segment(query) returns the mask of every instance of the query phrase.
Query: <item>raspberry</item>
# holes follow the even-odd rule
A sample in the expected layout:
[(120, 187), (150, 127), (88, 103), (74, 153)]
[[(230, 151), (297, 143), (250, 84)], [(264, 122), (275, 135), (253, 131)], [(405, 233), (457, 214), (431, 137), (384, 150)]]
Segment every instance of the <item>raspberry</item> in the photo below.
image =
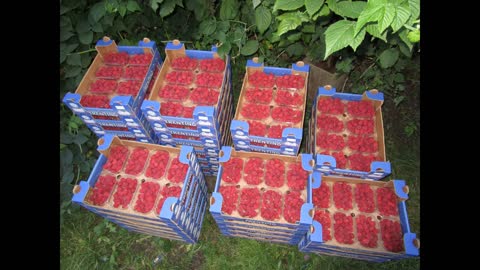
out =
[(240, 113), (243, 117), (251, 119), (261, 120), (266, 118), (269, 116), (270, 112), (270, 107), (267, 105), (246, 104), (244, 104), (241, 109)]
[(105, 54), (103, 59), (105, 64), (110, 65), (126, 65), (129, 59), (129, 55), (125, 52), (116, 52), (112, 53)]
[(318, 221), (322, 226), (322, 237), (324, 242), (328, 241), (332, 239), (331, 232), (331, 221), (330, 214), (326, 211), (328, 210), (316, 210), (314, 216), (314, 220)]
[(169, 128), (178, 128), (182, 129), (197, 130), (196, 126), (183, 125), (168, 123), (166, 123), (166, 126)]
[(126, 67), (124, 76), (122, 77), (126, 79), (139, 80), (143, 81), (145, 78), (148, 71), (148, 67), (144, 66), (128, 66), (130, 67)]
[(248, 76), (248, 83), (255, 87), (269, 88), (274, 86), (274, 82), (275, 76), (272, 74), (267, 74), (263, 72), (259, 71), (255, 71), (255, 72), (249, 75)]
[(153, 55), (149, 53), (144, 53), (146, 54), (135, 54), (131, 56), (128, 62), (129, 65), (137, 65), (146, 66), (150, 65), (151, 62), (153, 58)]
[(127, 208), (130, 203), (132, 199), (137, 186), (137, 180), (130, 178), (121, 178), (117, 186), (116, 191), (113, 196), (114, 207), (117, 208), (121, 205), (123, 209)]
[(199, 105), (213, 105), (217, 104), (219, 95), (219, 92), (215, 90), (207, 88), (199, 87), (194, 89), (191, 93), (190, 98), (193, 102)]
[(275, 100), (276, 103), (280, 105), (295, 106), (301, 106), (303, 105), (304, 95), (296, 92), (287, 91), (281, 90), (277, 90)]
[(171, 163), (168, 171), (168, 175), (167, 179), (174, 183), (180, 183), (184, 181), (188, 170), (188, 164), (184, 164), (180, 162), (178, 157), (177, 157), (173, 159)]
[(403, 245), (403, 237), (401, 229), (400, 223), (396, 221), (392, 221), (387, 219), (380, 220), (381, 233), (384, 247), (389, 251), (394, 252), (400, 252), (404, 250)]
[(345, 146), (345, 142), (343, 137), (339, 135), (322, 133), (317, 133), (317, 138), (316, 145), (323, 149), (338, 150), (342, 150)]
[(302, 120), (303, 114), (303, 110), (296, 110), (286, 107), (274, 107), (272, 111), (272, 117), (275, 121), (284, 122), (290, 122), (294, 124), (296, 123), (300, 123)]
[(334, 236), (336, 240), (340, 243), (347, 244), (353, 244), (354, 233), (353, 232), (353, 218), (342, 213), (335, 213), (334, 216)]
[(246, 162), (245, 166), (244, 175), (244, 180), (250, 185), (257, 185), (261, 183), (264, 176), (264, 162), (262, 159), (258, 158), (251, 158)]
[(347, 128), (350, 132), (361, 135), (373, 135), (374, 131), (374, 121), (371, 119), (364, 120), (360, 119), (355, 119), (347, 122)]
[(81, 97), (80, 103), (83, 107), (96, 108), (110, 108), (110, 100), (107, 96), (93, 95), (85, 95)]
[(182, 116), (186, 118), (193, 118), (193, 112), (195, 108), (196, 107), (184, 107), (183, 110), (183, 114)]
[(353, 208), (352, 203), (352, 187), (348, 184), (344, 182), (335, 182), (333, 185), (333, 198), (335, 205), (336, 208), (345, 210), (349, 210)]
[(128, 150), (126, 147), (122, 146), (113, 146), (110, 150), (110, 152), (107, 161), (104, 166), (103, 169), (107, 170), (113, 173), (116, 173), (120, 171), (123, 167), (128, 155)]
[(221, 180), (225, 182), (226, 183), (238, 183), (240, 180), (243, 167), (243, 160), (239, 158), (233, 158), (223, 164), (223, 171)]
[(381, 214), (385, 216), (397, 216), (398, 214), (397, 200), (396, 195), (393, 190), (383, 187), (382, 188), (378, 188), (376, 192), (377, 204), (378, 209), (380, 213)]
[(184, 135), (178, 134), (172, 134), (172, 137), (178, 139), (194, 140), (200, 141), (199, 140), (199, 138), (197, 137)]
[(303, 76), (299, 75), (285, 75), (281, 76), (277, 76), (276, 79), (276, 84), (278, 88), (295, 89), (301, 89), (304, 87), (305, 83), (305, 79)]
[(285, 195), (283, 212), (284, 218), (287, 222), (291, 223), (295, 223), (300, 220), (300, 216), (301, 208), (304, 203), (304, 201), (301, 197), (299, 192), (295, 191), (291, 191)]
[(260, 206), (260, 202), (261, 196), (259, 189), (255, 188), (245, 188), (241, 190), (238, 212), (242, 217), (247, 217), (252, 218), (258, 215), (257, 211)]
[(282, 137), (283, 130), (288, 127), (290, 126), (286, 125), (270, 125), (269, 129), (268, 130), (267, 136), (270, 138), (272, 138), (281, 139)]
[(164, 116), (174, 116), (178, 117), (183, 115), (184, 111), (184, 107), (181, 104), (172, 102), (166, 102), (168, 103), (162, 102), (161, 105), (160, 110), (160, 114)]
[(312, 189), (312, 193), (313, 203), (316, 207), (325, 208), (329, 208), (330, 206), (330, 188), (328, 184), (326, 182), (322, 181), (320, 188)]
[(149, 154), (149, 150), (144, 148), (135, 148), (129, 158), (125, 169), (125, 173), (133, 175), (136, 175), (142, 172)]
[(376, 159), (375, 156), (367, 156), (360, 154), (354, 154), (348, 157), (348, 158), (350, 166), (350, 169), (354, 170), (363, 171), (370, 171), (371, 167), (371, 163)]
[(373, 102), (365, 100), (361, 100), (363, 101), (349, 101), (347, 104), (347, 112), (351, 115), (357, 117), (374, 117), (375, 113), (374, 109)]
[(199, 62), (195, 59), (184, 56), (186, 57), (181, 57), (173, 59), (171, 63), (172, 68), (178, 70), (194, 70), (197, 66), (197, 62)]
[(165, 85), (159, 90), (158, 94), (160, 98), (175, 100), (183, 101), (184, 100), (188, 97), (189, 93), (189, 92), (188, 88), (180, 86), (174, 85)]
[(99, 79), (90, 84), (90, 89), (89, 87), (90, 92), (100, 94), (100, 93), (105, 94), (113, 93), (117, 86), (117, 82), (113, 80), (109, 80)]
[(106, 202), (110, 195), (116, 183), (115, 177), (108, 175), (104, 175), (106, 176), (100, 176), (91, 192), (90, 196), (89, 197), (89, 201), (91, 201), (93, 205), (97, 205), (100, 206), (104, 204)]
[(278, 159), (271, 159), (267, 161), (266, 168), (265, 181), (266, 185), (273, 187), (280, 187), (284, 185), (285, 179), (284, 181), (285, 171), (285, 166), (283, 161)]
[(336, 162), (336, 167), (339, 168), (346, 168), (347, 159), (344, 154), (343, 152), (332, 152), (331, 155), (335, 158)]
[(349, 136), (347, 142), (350, 149), (362, 152), (374, 153), (378, 151), (378, 144), (376, 140), (374, 138), (370, 137), (365, 137)]
[(261, 217), (267, 220), (276, 220), (280, 217), (281, 213), (282, 201), (282, 197), (280, 193), (271, 190), (267, 190), (267, 191), (263, 193), (262, 200), (261, 213)]
[(161, 193), (161, 197), (157, 205), (156, 212), (158, 214), (160, 214), (160, 212), (166, 199), (169, 197), (177, 197), (177, 199), (180, 195), (182, 190), (181, 187), (175, 186), (166, 186), (162, 189)]
[(99, 78), (114, 79), (118, 79), (122, 76), (123, 72), (123, 68), (119, 66), (102, 66), (96, 71), (95, 76)]
[(333, 117), (324, 115), (320, 115), (322, 116), (317, 117), (317, 128), (321, 129), (321, 131), (327, 131), (340, 132), (344, 129), (344, 125), (342, 121), (340, 121), (337, 117)]
[(167, 73), (165, 77), (166, 81), (169, 83), (174, 84), (189, 85), (193, 82), (194, 78), (194, 76), (192, 72), (172, 71), (168, 73)]
[(145, 175), (148, 177), (151, 177), (156, 179), (160, 179), (165, 173), (166, 168), (169, 160), (169, 153), (165, 151), (157, 151), (156, 153), (151, 156)]
[(247, 88), (245, 95), (246, 100), (251, 103), (259, 103), (268, 104), (271, 102), (273, 95), (273, 90), (271, 89), (250, 88), (249, 88)]
[(267, 132), (267, 126), (261, 122), (255, 121), (247, 121), (249, 125), (249, 135), (259, 136), (264, 137)]
[(206, 59), (200, 60), (200, 70), (206, 72), (222, 72), (225, 68), (225, 64), (224, 60), (217, 58), (213, 58), (215, 59)]
[(356, 184), (355, 187), (355, 200), (359, 210), (362, 212), (369, 213), (373, 213), (375, 209), (375, 207), (374, 196), (373, 191), (369, 185), (367, 184), (361, 183), (363, 184)]
[(319, 111), (323, 113), (334, 114), (343, 114), (345, 110), (344, 108), (344, 104), (342, 103), (340, 99), (334, 98), (326, 98), (322, 99), (319, 99), (318, 102), (317, 107)]
[(124, 81), (119, 83), (118, 88), (116, 92), (121, 95), (130, 95), (134, 97), (136, 97), (137, 96), (139, 91), (142, 84), (140, 81)]
[(234, 186), (221, 186), (219, 191), (222, 195), (223, 199), (222, 207), (221, 211), (228, 214), (232, 214), (233, 210), (237, 209), (236, 208), (237, 201), (238, 197), (238, 189)]
[(199, 75), (198, 73), (196, 80), (196, 84), (199, 86), (210, 87), (215, 88), (219, 88), (222, 86), (223, 78), (223, 74), (200, 73)]
[(373, 248), (377, 247), (378, 233), (378, 229), (376, 228), (376, 224), (372, 217), (367, 217), (363, 215), (359, 215), (356, 219), (357, 234), (357, 238), (361, 245), (365, 247)]
[(153, 208), (160, 188), (160, 184), (153, 182), (145, 182), (141, 184), (141, 185), (138, 197), (136, 201), (136, 203), (134, 207), (134, 210), (141, 213), (146, 213), (150, 212)]
[(292, 189), (297, 190), (301, 190), (305, 189), (307, 181), (308, 181), (308, 172), (303, 169), (301, 163), (292, 163), (291, 165), (290, 163), (287, 173), (287, 185)]

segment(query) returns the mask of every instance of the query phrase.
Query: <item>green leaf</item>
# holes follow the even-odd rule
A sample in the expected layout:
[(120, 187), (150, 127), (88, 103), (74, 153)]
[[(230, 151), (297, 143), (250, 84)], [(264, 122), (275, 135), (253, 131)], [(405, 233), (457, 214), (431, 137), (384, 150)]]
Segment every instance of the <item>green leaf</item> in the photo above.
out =
[(311, 34), (315, 33), (315, 25), (313, 24), (307, 24), (303, 26), (301, 30), (303, 34), (304, 33), (313, 33)]
[(328, 6), (327, 5), (323, 5), (319, 12), (316, 13), (312, 18), (313, 21), (316, 21), (318, 17), (328, 16), (330, 14), (330, 10)]
[(78, 37), (80, 42), (83, 44), (87, 44), (88, 45), (92, 42), (93, 38), (93, 32), (87, 32), (83, 33), (79, 33)]
[(212, 34), (216, 29), (216, 22), (214, 17), (213, 19), (205, 20), (200, 23), (199, 27), (199, 31), (205, 35), (206, 36), (208, 36)]
[(235, 0), (223, 0), (220, 7), (220, 11), (219, 16), (220, 14), (220, 19), (225, 21), (226, 20), (231, 20), (235, 18), (237, 14), (239, 9), (238, 6), (238, 2)]
[(381, 15), (380, 16), (378, 20), (379, 26), (379, 31), (382, 32), (389, 27), (392, 23), (394, 19), (396, 13), (395, 10), (396, 10), (394, 5), (390, 4), (386, 4), (383, 9), (384, 10), (380, 10)]
[(81, 54), (81, 67), (83, 68), (87, 68), (90, 64), (92, 60), (93, 57), (87, 54)]
[(217, 31), (226, 33), (229, 29), (230, 27), (230, 23), (227, 21), (217, 21), (216, 30)]
[(322, 5), (324, 4), (324, 0), (305, 0), (305, 4), (306, 10), (310, 16), (311, 17), (318, 11), (319, 11)]
[(398, 61), (399, 55), (399, 51), (395, 48), (391, 48), (382, 52), (379, 57), (380, 66), (383, 68), (388, 68), (392, 66)]
[(60, 42), (66, 41), (67, 40), (71, 37), (75, 35), (72, 32), (68, 31), (62, 31), (62, 28), (60, 31)]
[(396, 107), (405, 99), (405, 96), (397, 96), (399, 97), (395, 97), (394, 100), (393, 100)]
[(61, 64), (66, 60), (67, 56), (65, 52), (61, 50), (60, 51), (60, 64)]
[(129, 0), (127, 3), (126, 7), (128, 11), (133, 12), (138, 10), (142, 10), (141, 9), (137, 2), (132, 0)]
[(160, 4), (163, 3), (163, 0), (151, 0), (151, 4), (150, 5), (155, 12), (156, 12)]
[(231, 44), (227, 42), (225, 43), (224, 43), (219, 47), (218, 47), (217, 52), (222, 58), (223, 56), (228, 54), (230, 52), (231, 48)]
[(363, 40), (365, 33), (365, 29), (359, 32), (359, 33), (354, 39), (354, 30), (356, 26), (356, 22), (345, 20), (341, 20), (329, 26), (325, 33), (325, 39), (326, 47), (325, 58), (329, 56), (329, 55), (350, 45), (355, 51), (358, 46)]
[(289, 45), (286, 49), (287, 55), (288, 53), (290, 57), (295, 56), (299, 56), (303, 55), (304, 49), (305, 49), (303, 45), (300, 43), (296, 43)]
[(64, 144), (69, 144), (73, 143), (73, 141), (74, 137), (68, 133), (61, 133), (60, 136), (60, 142)]
[(81, 72), (82, 68), (78, 66), (67, 66), (65, 69), (65, 78), (68, 78), (77, 76)]
[(78, 33), (82, 33), (89, 32), (91, 28), (87, 18), (83, 20), (81, 20), (76, 24), (75, 28), (77, 32)]
[(271, 21), (272, 17), (269, 9), (263, 6), (259, 6), (255, 11), (255, 21), (257, 28), (261, 35), (266, 30), (269, 28)]
[(67, 64), (74, 66), (81, 66), (81, 56), (78, 54), (72, 54), (67, 57)]
[(378, 28), (378, 23), (369, 23), (366, 25), (366, 29), (367, 33), (368, 33), (374, 37), (378, 38), (384, 41), (385, 42), (387, 42), (387, 31), (384, 31), (382, 35), (382, 32), (381, 34)]
[(118, 11), (121, 17), (124, 17), (127, 11), (127, 10), (126, 6), (122, 5), (118, 7)]
[(299, 26), (304, 22), (309, 21), (309, 17), (305, 14), (301, 12), (297, 11), (295, 12), (291, 12), (285, 13), (280, 16), (277, 17), (277, 19), (281, 20), (278, 26), (277, 33), (280, 36), (288, 31), (296, 29)]
[(240, 51), (242, 55), (246, 56), (251, 55), (257, 51), (258, 49), (259, 44), (257, 40), (248, 40), (244, 46), (242, 47)]
[(60, 152), (60, 161), (63, 167), (64, 166), (72, 163), (73, 159), (73, 154), (70, 149), (67, 148)]
[(295, 33), (288, 35), (287, 40), (294, 42), (299, 40), (301, 38), (302, 34), (302, 32), (297, 32), (299, 33)]
[(411, 14), (409, 9), (401, 6), (398, 6), (396, 9), (396, 14), (393, 21), (391, 25), (393, 32), (394, 33), (398, 31), (402, 26), (406, 24), (406, 23), (410, 17)]
[(304, 5), (303, 1), (295, 0), (276, 0), (275, 5), (274, 3), (273, 11), (280, 10), (294, 10), (298, 9)]
[(364, 25), (370, 22), (376, 22), (381, 18), (383, 18), (383, 14), (385, 13), (385, 8), (384, 8), (387, 3), (385, 2), (388, 0), (369, 0), (365, 8), (361, 13), (358, 18), (357, 23), (354, 34), (355, 36), (362, 29)]
[(252, 0), (253, 8), (255, 9), (261, 2), (261, 0)]
[(174, 10), (176, 5), (176, 1), (174, 0), (165, 0), (160, 9), (160, 15), (162, 18), (167, 16), (171, 14)]
[(79, 45), (78, 43), (73, 43), (75, 44), (70, 44), (66, 45), (64, 49), (65, 53), (70, 53), (74, 51)]
[(224, 42), (226, 41), (226, 36), (225, 32), (216, 31), (216, 34), (215, 32), (214, 38), (218, 40), (218, 41), (223, 43)]
[(65, 16), (61, 16), (60, 21), (60, 25), (61, 29), (65, 30), (66, 31), (73, 31), (73, 29), (71, 21), (69, 17)]
[(413, 22), (413, 21), (417, 20), (420, 14), (420, 0), (408, 0), (408, 5), (410, 10), (411, 16), (409, 22), (411, 25)]
[(353, 18), (358, 18), (359, 16), (366, 6), (367, 3), (363, 1), (358, 1), (352, 2), (351, 0), (343, 1), (338, 2), (337, 0), (327, 0), (328, 7), (334, 12), (339, 15), (344, 17)]
[(73, 178), (74, 180), (74, 175), (72, 170), (70, 170), (66, 172), (62, 177), (62, 182), (67, 183), (67, 184), (72, 182)]
[(105, 7), (105, 3), (103, 1), (93, 5), (90, 10), (89, 15), (93, 20), (93, 21), (97, 22), (105, 15), (106, 11)]
[(88, 141), (88, 139), (85, 135), (79, 134), (77, 134), (74, 139), (74, 142), (80, 145), (81, 145)]
[(408, 58), (411, 58), (412, 56), (412, 52), (407, 46), (405, 43), (402, 42), (398, 44), (398, 49), (399, 47), (400, 52)]
[(402, 29), (402, 30), (398, 32), (398, 35), (399, 37), (408, 48), (411, 51), (413, 47), (413, 45), (410, 41), (407, 36), (408, 34), (408, 30), (405, 28)]

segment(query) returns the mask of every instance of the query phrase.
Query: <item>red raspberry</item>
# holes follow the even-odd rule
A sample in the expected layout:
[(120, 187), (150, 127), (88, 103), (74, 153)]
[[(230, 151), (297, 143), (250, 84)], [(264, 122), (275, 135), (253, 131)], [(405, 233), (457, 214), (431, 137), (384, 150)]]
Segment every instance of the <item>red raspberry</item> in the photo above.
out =
[(369, 213), (373, 213), (375, 209), (375, 206), (373, 190), (371, 188), (368, 184), (360, 183), (362, 184), (356, 184), (355, 187), (355, 200), (359, 210), (362, 212)]
[(89, 87), (90, 92), (100, 94), (100, 93), (105, 94), (113, 93), (117, 86), (117, 82), (113, 80), (109, 80), (99, 79), (90, 84), (90, 89)]
[(144, 53), (146, 54), (135, 54), (130, 57), (128, 64), (131, 65), (136, 65), (149, 66), (152, 61), (153, 57), (153, 55), (149, 53)]
[(276, 84), (278, 88), (295, 89), (301, 89), (304, 87), (305, 83), (305, 79), (303, 76), (299, 75), (285, 75), (281, 76), (277, 76), (276, 79)]
[(258, 103), (269, 104), (272, 100), (273, 94), (273, 90), (271, 89), (251, 88), (247, 88), (245, 95), (246, 100), (251, 103)]
[(376, 192), (377, 204), (378, 209), (380, 213), (381, 214), (385, 216), (397, 216), (398, 214), (397, 197), (393, 190), (389, 188), (383, 187), (382, 188), (378, 188)]
[(280, 105), (295, 106), (302, 106), (303, 104), (304, 99), (304, 95), (297, 92), (288, 91), (282, 90), (277, 90), (275, 100), (276, 103)]
[(292, 163), (291, 165), (290, 163), (287, 173), (287, 186), (294, 190), (303, 190), (306, 188), (306, 184), (308, 180), (308, 172), (303, 169), (301, 163)]
[(401, 229), (400, 223), (396, 221), (392, 221), (387, 219), (382, 219), (380, 223), (382, 238), (384, 247), (389, 251), (394, 252), (400, 252), (404, 250), (403, 245), (403, 237)]
[(141, 184), (141, 185), (139, 193), (138, 198), (134, 207), (134, 210), (141, 213), (146, 213), (150, 212), (153, 208), (160, 189), (160, 185), (158, 183), (152, 182), (145, 182)]
[(198, 61), (195, 59), (184, 56), (186, 57), (181, 57), (173, 59), (171, 63), (172, 68), (178, 70), (193, 70), (197, 67)]
[(359, 151), (363, 153), (367, 152), (368, 153), (374, 153), (378, 151), (378, 144), (376, 140), (372, 137), (365, 137), (349, 136), (348, 139), (348, 147), (353, 150)]
[(196, 88), (192, 91), (190, 96), (190, 100), (196, 104), (201, 105), (216, 105), (218, 101), (219, 93), (219, 92), (213, 89), (212, 89), (200, 87)]
[(288, 125), (270, 125), (269, 129), (268, 130), (267, 136), (270, 138), (272, 138), (281, 139), (282, 137), (283, 130), (288, 127), (291, 127)]
[(347, 112), (351, 115), (357, 117), (374, 117), (375, 115), (374, 106), (372, 101), (364, 100), (360, 101), (349, 101), (347, 104)]
[(249, 135), (251, 135), (263, 137), (266, 135), (267, 131), (267, 126), (261, 122), (255, 121), (247, 121), (249, 125)]
[(130, 95), (134, 97), (136, 97), (137, 96), (139, 91), (142, 84), (140, 81), (122, 81), (124, 82), (120, 82), (117, 90), (117, 94), (122, 95)]
[(300, 192), (295, 191), (291, 191), (285, 195), (284, 204), (283, 214), (286, 221), (290, 223), (295, 223), (300, 220), (300, 216), (301, 208), (304, 203), (304, 201), (301, 197)]
[(346, 168), (347, 160), (343, 152), (332, 152), (331, 155), (335, 158), (336, 162), (336, 167), (339, 168)]
[(159, 90), (158, 94), (160, 98), (183, 101), (184, 100), (188, 97), (189, 93), (189, 89), (185, 87), (174, 85), (165, 85)]
[(322, 133), (317, 133), (317, 138), (316, 145), (323, 149), (336, 150), (342, 150), (345, 146), (345, 142), (343, 137), (339, 135)]
[(221, 74), (201, 73), (197, 75), (196, 80), (196, 84), (199, 86), (209, 87), (216, 88), (220, 88), (222, 85), (224, 75), (222, 74)]
[(319, 111), (323, 113), (334, 114), (343, 114), (345, 110), (344, 105), (341, 101), (340, 99), (334, 98), (322, 98), (324, 99), (319, 99), (318, 102), (317, 107)]
[(228, 161), (224, 163), (223, 164), (223, 171), (221, 181), (225, 182), (226, 183), (238, 183), (240, 180), (243, 167), (243, 160), (239, 158), (233, 158)]
[(147, 177), (151, 177), (156, 179), (160, 179), (165, 173), (166, 168), (169, 160), (169, 153), (165, 151), (157, 151), (156, 153), (152, 155), (149, 162), (149, 166), (147, 167), (146, 174)]
[(343, 122), (338, 119), (337, 117), (333, 117), (324, 115), (321, 115), (317, 117), (317, 128), (318, 128), (322, 131), (327, 131), (340, 132), (344, 130), (344, 126)]
[(131, 201), (135, 192), (137, 185), (137, 181), (136, 179), (128, 178), (121, 178), (117, 186), (116, 191), (113, 196), (114, 205), (112, 205), (116, 208), (120, 207), (121, 205), (123, 209), (127, 208)]
[(182, 183), (185, 179), (188, 169), (188, 164), (184, 164), (180, 162), (178, 157), (177, 157), (173, 159), (171, 163), (168, 171), (168, 175), (167, 179), (174, 183)]
[(161, 197), (157, 205), (156, 212), (158, 214), (160, 214), (160, 212), (166, 199), (169, 197), (177, 197), (177, 199), (180, 195), (182, 190), (181, 187), (175, 186), (166, 186), (162, 189), (161, 193)]
[(244, 104), (241, 108), (240, 114), (245, 118), (261, 120), (266, 118), (269, 116), (270, 112), (270, 107), (267, 105), (248, 104)]
[(105, 64), (110, 65), (126, 65), (128, 61), (129, 57), (129, 55), (125, 52), (115, 52), (113, 53), (107, 53), (104, 57), (103, 59)]
[(350, 169), (355, 170), (362, 171), (366, 171), (366, 172), (370, 171), (371, 167), (371, 163), (376, 160), (376, 156), (367, 156), (360, 154), (354, 154), (350, 156), (349, 155), (348, 160), (350, 165)]
[(193, 112), (195, 108), (196, 107), (184, 107), (183, 110), (183, 115), (181, 115), (185, 118), (193, 118)]
[(110, 108), (110, 100), (107, 96), (93, 95), (85, 95), (81, 97), (80, 103), (83, 107), (94, 108)]
[(374, 131), (374, 121), (371, 119), (364, 120), (360, 119), (355, 119), (347, 122), (347, 128), (350, 132), (361, 135), (373, 135)]
[(318, 221), (322, 226), (322, 237), (324, 242), (326, 242), (332, 239), (331, 232), (331, 221), (330, 214), (326, 211), (328, 210), (316, 210), (314, 216), (314, 220)]
[(263, 193), (261, 212), (261, 217), (267, 220), (271, 220), (271, 221), (279, 219), (281, 214), (282, 201), (282, 197), (280, 193), (271, 190), (267, 190), (267, 191)]
[(255, 87), (269, 88), (274, 86), (274, 82), (275, 78), (273, 74), (267, 74), (263, 72), (259, 71), (255, 71), (255, 72), (249, 75), (248, 76), (248, 83)]
[(213, 59), (206, 59), (200, 60), (200, 70), (206, 72), (220, 72), (224, 71), (225, 67), (225, 61), (219, 58), (215, 58)]
[(236, 208), (238, 197), (238, 189), (234, 186), (221, 186), (219, 191), (222, 195), (223, 199), (222, 207), (221, 211), (230, 215)]
[(142, 172), (149, 154), (149, 150), (144, 148), (135, 148), (129, 158), (125, 169), (125, 173), (133, 175), (137, 175)]
[(329, 208), (330, 206), (330, 196), (331, 192), (330, 189), (330, 185), (328, 184), (324, 181), (322, 181), (320, 188), (312, 189), (312, 197), (314, 206), (318, 208)]
[(294, 124), (299, 123), (302, 121), (303, 114), (303, 110), (296, 110), (286, 107), (274, 107), (272, 111), (272, 117), (275, 121), (284, 122), (290, 122)]
[(119, 66), (102, 66), (96, 71), (95, 76), (99, 78), (114, 79), (118, 79), (122, 76), (123, 72), (123, 68)]
[(107, 161), (104, 166), (103, 169), (107, 170), (113, 173), (118, 173), (123, 167), (128, 155), (128, 150), (126, 147), (122, 146), (115, 146), (111, 147), (109, 155)]
[(336, 208), (345, 210), (349, 210), (353, 209), (352, 202), (352, 188), (348, 183), (344, 182), (335, 182), (333, 186), (333, 198), (335, 205)]
[(99, 177), (94, 187), (91, 192), (89, 197), (89, 201), (91, 201), (93, 205), (97, 205), (100, 206), (104, 204), (106, 202), (110, 195), (116, 183), (115, 177), (109, 175), (105, 175)]
[(144, 80), (148, 71), (148, 67), (146, 66), (128, 66), (130, 67), (126, 67), (125, 72), (123, 78), (127, 79), (138, 80)]
[(247, 217), (252, 218), (258, 215), (257, 211), (260, 206), (260, 202), (261, 196), (260, 192), (258, 188), (245, 188), (241, 190), (238, 212), (242, 217)]
[(168, 73), (167, 73), (165, 77), (166, 81), (169, 83), (174, 84), (189, 85), (193, 82), (194, 78), (194, 76), (192, 72), (172, 71)]
[(267, 161), (266, 168), (265, 181), (266, 185), (273, 187), (280, 187), (284, 185), (285, 181), (284, 176), (285, 178), (285, 166), (283, 161), (278, 159), (270, 159)]
[(353, 230), (353, 218), (342, 213), (338, 212), (334, 214), (334, 236), (336, 240), (340, 243), (347, 244), (353, 244), (354, 235)]
[(258, 158), (251, 158), (246, 162), (245, 166), (244, 175), (244, 180), (250, 185), (257, 185), (261, 183), (263, 178), (264, 178), (264, 162), (262, 159)]
[(356, 219), (357, 234), (357, 238), (361, 245), (365, 247), (372, 248), (373, 248), (377, 247), (378, 233), (378, 229), (376, 228), (376, 224), (372, 217), (367, 217), (363, 215), (359, 215)]
[(184, 112), (184, 108), (181, 104), (174, 102), (161, 102), (160, 113), (161, 115), (166, 116), (173, 116), (180, 117), (182, 116)]

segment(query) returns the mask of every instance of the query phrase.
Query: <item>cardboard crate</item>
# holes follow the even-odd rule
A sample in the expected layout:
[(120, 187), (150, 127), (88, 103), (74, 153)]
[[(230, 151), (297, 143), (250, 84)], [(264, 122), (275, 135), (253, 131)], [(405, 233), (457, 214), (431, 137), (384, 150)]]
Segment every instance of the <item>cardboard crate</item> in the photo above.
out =
[[(311, 176), (312, 168), (308, 163), (301, 163), (301, 156), (295, 157), (252, 152), (236, 151), (230, 147), (222, 147), (219, 160), (220, 164), (215, 187), (210, 200), (210, 211), (222, 233), (227, 234), (233, 233), (237, 235), (244, 233), (251, 236), (255, 233), (262, 234), (268, 231), (270, 235), (275, 235), (281, 237), (287, 237), (290, 244), (296, 244), (311, 226), (313, 207), (311, 193), (312, 187), (319, 186)], [(241, 209), (241, 193), (244, 188), (256, 188), (260, 196), (257, 205), (253, 205), (253, 209)], [(299, 208), (299, 213), (293, 213), (290, 206), (284, 207), (286, 195), (296, 191), (303, 202)], [(263, 207), (263, 197), (269, 191), (276, 194), (281, 210), (277, 213), (268, 212), (275, 208)], [(232, 206), (229, 201), (224, 202), (223, 188), (235, 189), (236, 195)], [(250, 166), (256, 166), (255, 162), (260, 162), (264, 171), (255, 177), (247, 176), (253, 173)], [(278, 171), (278, 166), (267, 172), (267, 163), (275, 165), (275, 161), (284, 165), (284, 172)], [(304, 183), (302, 184), (301, 175), (298, 182), (292, 181), (297, 172), (296, 170), (304, 171)], [(241, 166), (230, 166), (242, 159)], [(265, 176), (272, 173), (278, 174), (273, 177)], [(287, 222), (286, 215), (290, 221), (297, 219), (294, 223)], [(270, 181), (278, 181), (279, 177), (284, 178), (277, 183)], [(255, 215), (248, 214), (249, 211), (255, 211)], [(290, 210), (285, 213), (285, 209)], [(294, 216), (298, 214), (298, 219)], [(262, 215), (269, 218), (265, 219)]]
[(307, 147), (307, 152), (314, 154), (315, 164), (314, 169), (327, 175), (332, 174), (366, 179), (379, 180), (391, 174), (391, 164), (386, 160), (383, 123), (381, 107), (384, 99), (382, 93), (376, 90), (366, 91), (362, 94), (337, 93), (335, 88), (326, 86), (319, 88), (313, 104), (311, 116), (309, 123), (309, 131)]
[[(94, 167), (87, 181), (82, 181), (75, 187), (72, 201), (101, 216), (133, 231), (139, 231), (158, 236), (163, 235), (167, 238), (180, 239), (189, 243), (195, 243), (198, 239), (202, 224), (207, 203), (207, 186), (193, 147), (185, 146), (178, 148), (166, 147), (158, 145), (122, 140), (117, 137), (108, 134), (99, 140), (98, 150), (101, 154)], [(115, 197), (118, 192), (125, 192), (120, 186), (124, 178), (131, 179), (135, 186), (130, 201), (124, 209), (122, 205), (115, 206)], [(159, 186), (157, 190), (142, 196), (143, 185)], [(136, 203), (153, 199), (153, 206), (149, 209), (144, 209)], [(102, 176), (104, 180), (109, 179), (114, 183), (108, 186), (105, 181), (101, 184), (105, 190), (97, 190), (97, 183)], [(152, 164), (159, 164), (156, 171), (151, 168)], [(177, 193), (173, 192), (176, 187)], [(106, 197), (104, 193), (109, 193)]]
[[(419, 239), (417, 239), (416, 234), (411, 232), (405, 202), (408, 198), (409, 189), (404, 180), (392, 180), (387, 182), (364, 180), (335, 176), (326, 176), (314, 171), (313, 177), (320, 180), (321, 186), (313, 190), (312, 195), (315, 208), (314, 220), (310, 229), (298, 245), (301, 251), (354, 258), (379, 262), (401, 259), (419, 255)], [(340, 221), (340, 216), (352, 221), (351, 231), (353, 238), (342, 238), (350, 231), (344, 227), (337, 226), (335, 217), (338, 213), (339, 222), (346, 222), (345, 220)], [(351, 205), (343, 205), (351, 195)], [(385, 242), (390, 238), (395, 239), (391, 242)], [(358, 228), (364, 228), (360, 235)], [(389, 203), (394, 207), (388, 208)]]
[[(235, 115), (230, 128), (233, 141), (236, 150), (251, 151), (294, 156), (298, 154), (302, 138), (304, 117), (306, 105), (309, 70), (309, 65), (299, 62), (292, 64), (292, 68), (268, 67), (258, 62), (258, 57), (247, 61), (246, 71)], [(283, 115), (296, 116), (291, 119), (281, 119)], [(299, 82), (295, 85), (288, 85), (293, 82)], [(250, 110), (258, 110), (256, 113)], [(266, 78), (262, 81), (261, 77)]]
[[(139, 141), (154, 143), (153, 131), (140, 115), (140, 106), (145, 96), (155, 70), (160, 67), (162, 60), (154, 42), (146, 38), (139, 42), (137, 46), (117, 46), (115, 42), (107, 36), (97, 42), (96, 49), (98, 53), (74, 93), (67, 93), (62, 100), (96, 135), (100, 137), (107, 133), (117, 135), (123, 138), (135, 139)], [(131, 61), (141, 55), (149, 55), (153, 57), (142, 65), (126, 62)], [(112, 63), (110, 58), (113, 53), (123, 54), (123, 63)], [(140, 69), (146, 74), (141, 78), (132, 79), (130, 70)], [(130, 91), (123, 91), (125, 85), (130, 86)], [(97, 91), (108, 90), (101, 93), (93, 92), (93, 88)], [(138, 92), (134, 95), (129, 94), (132, 90)], [(91, 98), (104, 100), (94, 102)], [(103, 70), (111, 70), (106, 72)]]

